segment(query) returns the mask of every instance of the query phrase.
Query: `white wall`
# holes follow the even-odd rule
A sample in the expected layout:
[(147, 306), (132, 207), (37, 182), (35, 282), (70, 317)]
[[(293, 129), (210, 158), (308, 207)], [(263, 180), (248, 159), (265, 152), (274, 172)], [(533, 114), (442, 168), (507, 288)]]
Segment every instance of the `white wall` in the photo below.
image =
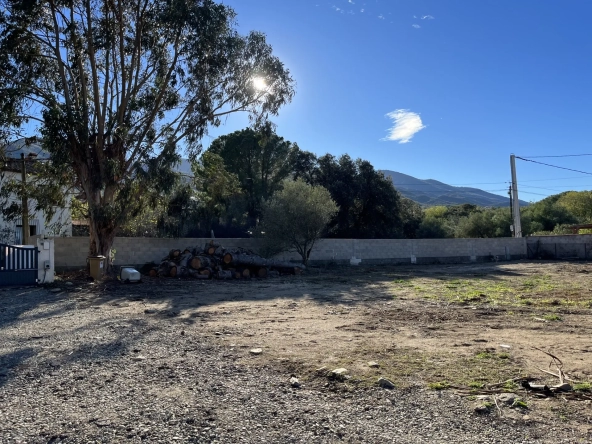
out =
[[(51, 220), (46, 222), (45, 215), (42, 211), (32, 211), (35, 207), (36, 202), (32, 199), (29, 199), (29, 207), (31, 210), (29, 220), (29, 225), (37, 227), (37, 235), (58, 236), (72, 236), (72, 226), (70, 210), (70, 206), (71, 196), (68, 195), (66, 208), (57, 208)], [(15, 244), (21, 244), (20, 239), (21, 233), (17, 233), (17, 226), (22, 224), (21, 219), (14, 221), (5, 221), (0, 213), (0, 243)], [(21, 182), (21, 174), (11, 171), (2, 171), (0, 179), (0, 186), (13, 180)]]

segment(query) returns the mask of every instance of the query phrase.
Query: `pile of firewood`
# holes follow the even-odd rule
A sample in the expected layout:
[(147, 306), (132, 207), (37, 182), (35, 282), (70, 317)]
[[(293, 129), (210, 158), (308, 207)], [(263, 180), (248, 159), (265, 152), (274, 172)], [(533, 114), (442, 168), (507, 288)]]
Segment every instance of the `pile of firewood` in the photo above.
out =
[(300, 274), (306, 267), (294, 263), (264, 258), (249, 250), (243, 249), (226, 249), (212, 241), (203, 248), (198, 247), (172, 250), (161, 262), (159, 266), (148, 264), (143, 268), (144, 273), (152, 277), (184, 277), (200, 279), (247, 279), (253, 277), (263, 278), (285, 274)]

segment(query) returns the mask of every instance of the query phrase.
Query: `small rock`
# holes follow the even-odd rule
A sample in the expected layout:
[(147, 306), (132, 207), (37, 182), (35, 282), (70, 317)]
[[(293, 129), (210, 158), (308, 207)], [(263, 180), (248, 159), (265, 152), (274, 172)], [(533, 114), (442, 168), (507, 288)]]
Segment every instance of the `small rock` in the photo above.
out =
[(156, 312), (156, 310), (152, 309), (146, 309), (145, 308), (144, 313), (149, 314), (155, 314)]
[(488, 406), (484, 405), (479, 405), (474, 408), (474, 412), (481, 415), (488, 414), (490, 411)]
[(214, 335), (219, 336), (223, 335), (223, 333), (221, 332), (215, 332)]
[(510, 349), (511, 347), (510, 345), (502, 344), (500, 344), (500, 347), (506, 349)]
[(320, 374), (327, 374), (328, 371), (326, 365), (315, 370), (315, 373)]
[(374, 361), (370, 361), (369, 363), (368, 361), (368, 366), (371, 368), (378, 368), (380, 367), (379, 363), (378, 363)]
[(334, 379), (338, 381), (343, 381), (350, 378), (349, 374), (347, 376), (348, 370), (344, 368), (338, 368), (331, 371), (331, 372), (327, 374), (328, 377)]
[(55, 293), (62, 291), (61, 288), (52, 288), (50, 291), (50, 292)]
[(299, 388), (301, 385), (297, 377), (292, 377), (291, 376), (290, 381), (291, 386), (295, 388)]
[(107, 419), (100, 419), (95, 422), (95, 424), (99, 427), (106, 427), (110, 425), (111, 424), (109, 420)]
[(73, 286), (74, 284), (72, 282), (68, 281), (64, 283), (66, 284), (64, 285), (69, 286)]
[(488, 395), (479, 395), (475, 397), (477, 398), (475, 399), (485, 402), (493, 402), (493, 399)]
[(530, 420), (530, 416), (529, 415), (525, 415), (521, 418), (526, 421)]
[(250, 352), (253, 355), (258, 355), (262, 354), (263, 350), (260, 348), (253, 348), (255, 349), (251, 349)]
[(132, 360), (135, 361), (141, 361), (146, 360), (146, 357), (141, 355), (136, 356), (132, 357)]
[(180, 334), (183, 336), (185, 335), (185, 331), (183, 329)]
[(516, 394), (512, 393), (503, 393), (499, 395), (498, 395), (497, 399), (500, 401), (509, 405), (512, 405), (514, 402), (518, 397)]
[(389, 380), (381, 377), (382, 378), (379, 378), (377, 382), (380, 387), (391, 390), (395, 388), (395, 384)]

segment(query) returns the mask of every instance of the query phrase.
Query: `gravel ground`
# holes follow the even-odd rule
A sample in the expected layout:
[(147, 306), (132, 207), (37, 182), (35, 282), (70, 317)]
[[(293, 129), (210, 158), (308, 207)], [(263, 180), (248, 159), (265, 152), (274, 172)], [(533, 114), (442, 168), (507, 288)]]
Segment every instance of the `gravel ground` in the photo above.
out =
[(353, 389), (346, 384), (320, 378), (302, 382), (302, 388), (292, 388), (289, 382), (291, 373), (280, 366), (248, 366), (249, 349), (218, 345), (220, 341), (200, 324), (176, 317), (174, 312), (156, 314), (144, 313), (141, 300), (135, 297), (115, 305), (89, 293), (82, 297), (73, 292), (53, 293), (43, 288), (0, 291), (0, 443), (113, 442), (325, 443), (340, 442), (399, 443), (560, 443), (589, 442), (566, 424), (543, 424), (531, 419), (500, 418), (493, 414), (481, 416), (473, 413), (473, 405), (448, 391), (436, 392), (419, 388), (387, 390), (377, 388)]

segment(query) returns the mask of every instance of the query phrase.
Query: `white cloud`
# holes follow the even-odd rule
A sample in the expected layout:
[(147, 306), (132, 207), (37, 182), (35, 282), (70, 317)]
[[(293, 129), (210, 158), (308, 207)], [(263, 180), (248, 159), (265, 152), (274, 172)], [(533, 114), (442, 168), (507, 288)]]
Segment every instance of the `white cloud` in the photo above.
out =
[(363, 13), (364, 13), (364, 9), (361, 9), (360, 12)]
[(434, 19), (434, 17), (430, 15), (425, 15), (420, 18), (423, 20), (427, 19), (430, 20)]
[(383, 19), (385, 18), (382, 14), (378, 16), (378, 19), (383, 20), (385, 20)]
[(417, 29), (421, 28), (421, 26), (417, 24), (412, 24), (411, 26)]
[(352, 0), (348, 0), (348, 3), (353, 4), (354, 4), (356, 3)]
[(426, 127), (422, 122), (419, 114), (406, 109), (398, 109), (386, 114), (386, 117), (391, 118), (394, 124), (393, 127), (388, 130), (389, 135), (381, 140), (390, 141), (398, 141), (400, 144), (409, 143), (415, 134)]

